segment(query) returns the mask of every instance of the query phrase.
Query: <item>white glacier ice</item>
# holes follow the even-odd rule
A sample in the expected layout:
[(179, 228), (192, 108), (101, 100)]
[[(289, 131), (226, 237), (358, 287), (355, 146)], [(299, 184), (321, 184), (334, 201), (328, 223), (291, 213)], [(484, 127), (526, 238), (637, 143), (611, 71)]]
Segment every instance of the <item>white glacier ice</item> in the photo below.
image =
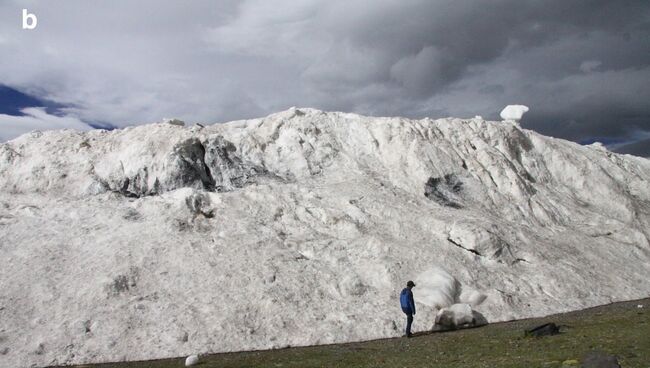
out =
[(480, 120), (379, 118), (294, 108), (264, 118), (213, 125), (152, 124), (111, 131), (48, 131), (27, 134), (0, 145), (0, 245), (2, 292), (0, 296), (0, 365), (15, 367), (146, 359), (373, 339), (401, 335), (404, 321), (397, 297), (407, 280), (414, 279), (417, 310), (413, 331), (429, 330), (440, 308), (465, 302), (491, 322), (544, 315), (650, 295), (650, 160), (543, 136), (510, 122), (497, 123)]
[(185, 361), (185, 366), (193, 366), (199, 363), (199, 359), (198, 355), (194, 354), (187, 357)]
[(457, 303), (439, 310), (436, 316), (435, 323), (442, 326), (455, 328), (463, 325), (467, 325), (472, 323), (474, 319), (471, 306), (468, 304), (461, 303)]
[(507, 105), (500, 113), (501, 118), (507, 121), (519, 122), (524, 114), (529, 111), (528, 107), (524, 105)]

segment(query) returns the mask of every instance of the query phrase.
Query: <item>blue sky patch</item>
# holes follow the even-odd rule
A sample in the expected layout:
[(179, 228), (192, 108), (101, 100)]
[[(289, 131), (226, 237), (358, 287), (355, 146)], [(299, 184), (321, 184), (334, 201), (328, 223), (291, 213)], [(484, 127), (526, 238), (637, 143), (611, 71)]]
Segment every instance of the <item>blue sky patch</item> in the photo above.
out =
[(20, 110), (24, 108), (33, 107), (44, 107), (47, 113), (54, 115), (60, 116), (61, 114), (59, 110), (65, 106), (51, 101), (43, 100), (21, 92), (5, 85), (0, 84), (0, 114), (4, 114), (14, 116), (23, 116)]

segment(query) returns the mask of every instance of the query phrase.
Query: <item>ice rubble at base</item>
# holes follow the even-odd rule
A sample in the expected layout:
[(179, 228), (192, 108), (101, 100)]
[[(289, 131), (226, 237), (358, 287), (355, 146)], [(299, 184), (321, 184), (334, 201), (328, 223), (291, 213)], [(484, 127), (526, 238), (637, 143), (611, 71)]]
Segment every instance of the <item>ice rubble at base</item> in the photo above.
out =
[(481, 119), (430, 119), (376, 118), (306, 109), (291, 109), (268, 117), (203, 127), (161, 123), (112, 131), (55, 131), (27, 134), (0, 146), (0, 256), (5, 262), (0, 271), (4, 291), (0, 295), (0, 360), (8, 366), (47, 365), (160, 358), (200, 353), (275, 348), (401, 336), (404, 322), (397, 295), (407, 280), (414, 279), (417, 310), (413, 331), (430, 329), (440, 309), (464, 302), (491, 322), (542, 315), (650, 295), (647, 277), (650, 272), (650, 161), (547, 137), (528, 131), (512, 122), (488, 122)]
[(443, 308), (439, 310), (436, 316), (434, 325), (432, 328), (433, 331), (445, 331), (458, 329), (484, 326), (488, 322), (483, 315), (475, 310), (468, 304), (461, 303), (457, 303), (447, 307)]
[(199, 363), (199, 359), (198, 355), (194, 354), (189, 356), (188, 356), (185, 361), (185, 366), (193, 366)]

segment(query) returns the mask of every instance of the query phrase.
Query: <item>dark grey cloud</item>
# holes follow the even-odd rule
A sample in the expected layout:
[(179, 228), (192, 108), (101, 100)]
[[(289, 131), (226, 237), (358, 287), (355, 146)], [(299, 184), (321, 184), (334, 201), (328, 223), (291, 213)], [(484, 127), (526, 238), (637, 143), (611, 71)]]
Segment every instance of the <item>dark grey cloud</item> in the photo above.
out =
[(650, 80), (649, 3), (643, 1), (631, 2), (581, 1), (570, 2), (552, 1), (539, 2), (502, 1), (471, 3), (455, 2), (419, 3), (394, 9), (386, 9), (385, 13), (350, 28), (339, 36), (354, 39), (356, 49), (368, 49), (390, 65), (376, 79), (362, 83), (383, 83), (388, 93), (376, 101), (378, 106), (386, 106), (385, 101), (406, 99), (397, 110), (402, 114), (416, 116), (436, 111), (452, 115), (477, 113), (495, 118), (502, 105), (515, 102), (527, 103), (532, 109), (524, 124), (543, 133), (576, 140), (597, 136), (612, 136), (633, 139), (637, 131), (650, 131), (650, 109), (647, 103), (650, 89), (645, 81)]
[(126, 2), (61, 1), (31, 3), (42, 19), (37, 33), (26, 33), (15, 28), (15, 13), (23, 4), (15, 1), (0, 5), (0, 53), (11, 56), (0, 61), (0, 83), (70, 107), (65, 112), (74, 118), (125, 125), (172, 116), (209, 122), (256, 116), (297, 105), (378, 115), (400, 115), (412, 117), (473, 116), (477, 114), (496, 119), (503, 105), (524, 103), (531, 107), (522, 124), (546, 134), (580, 141), (600, 137), (633, 142), (650, 130), (650, 87), (650, 2), (644, 1), (543, 1), (507, 0), (467, 2), (434, 0), (289, 1), (285, 0)]
[(648, 139), (643, 139), (636, 142), (631, 143), (620, 146), (615, 147), (614, 150), (616, 152), (635, 155), (638, 156), (650, 158), (650, 138), (646, 138)]

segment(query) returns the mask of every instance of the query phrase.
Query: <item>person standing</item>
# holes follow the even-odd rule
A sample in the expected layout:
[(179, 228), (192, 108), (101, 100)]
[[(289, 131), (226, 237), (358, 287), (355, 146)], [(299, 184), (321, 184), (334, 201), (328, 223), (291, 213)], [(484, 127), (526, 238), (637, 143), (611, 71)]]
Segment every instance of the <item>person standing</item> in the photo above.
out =
[(416, 286), (414, 282), (409, 280), (406, 285), (407, 287), (402, 290), (400, 296), (400, 302), (402, 310), (407, 316), (406, 333), (406, 337), (408, 338), (412, 337), (411, 326), (413, 321), (413, 317), (416, 313), (414, 300), (412, 290), (412, 288)]

